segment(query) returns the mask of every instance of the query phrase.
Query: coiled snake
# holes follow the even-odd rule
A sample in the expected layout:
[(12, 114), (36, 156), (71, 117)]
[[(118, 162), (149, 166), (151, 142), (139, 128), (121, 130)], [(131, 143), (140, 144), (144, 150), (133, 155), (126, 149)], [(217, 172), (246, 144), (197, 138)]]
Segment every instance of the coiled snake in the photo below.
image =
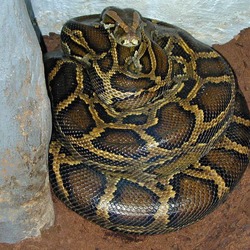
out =
[(132, 9), (123, 9), (108, 7), (99, 15), (77, 17), (67, 22), (62, 29), (61, 38), (63, 53), (48, 55), (45, 63), (53, 114), (53, 133), (49, 152), (50, 180), (55, 194), (70, 208), (86, 218), (106, 228), (122, 232), (142, 234), (153, 234), (173, 231), (199, 220), (216, 208), (239, 181), (249, 162), (250, 130), (250, 116), (244, 97), (239, 89), (232, 69), (222, 56), (210, 47), (194, 39), (191, 35), (179, 28), (166, 23), (142, 17), (138, 12)]

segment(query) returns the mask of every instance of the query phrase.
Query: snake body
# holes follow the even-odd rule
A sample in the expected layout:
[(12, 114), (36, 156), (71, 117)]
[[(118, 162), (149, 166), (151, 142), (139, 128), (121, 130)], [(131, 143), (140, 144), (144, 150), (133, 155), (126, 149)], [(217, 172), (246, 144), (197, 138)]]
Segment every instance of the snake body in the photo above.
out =
[(46, 71), (53, 115), (53, 133), (50, 145), (49, 156), (50, 181), (55, 194), (70, 208), (86, 218), (108, 229), (127, 233), (142, 234), (155, 234), (173, 231), (199, 220), (216, 208), (239, 181), (249, 162), (250, 132), (250, 115), (244, 98), (238, 86), (233, 71), (225, 59), (212, 48), (198, 41), (185, 31), (170, 24), (142, 17), (140, 13), (132, 9), (121, 9), (114, 7), (108, 7), (99, 15), (82, 16), (70, 20), (64, 25), (61, 33), (62, 53), (46, 56)]

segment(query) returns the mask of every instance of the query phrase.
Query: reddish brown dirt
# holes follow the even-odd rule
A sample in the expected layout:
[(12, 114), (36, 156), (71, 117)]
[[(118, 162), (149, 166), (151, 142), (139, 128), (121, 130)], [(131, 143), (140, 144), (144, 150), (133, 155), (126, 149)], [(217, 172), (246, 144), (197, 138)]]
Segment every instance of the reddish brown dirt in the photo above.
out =
[[(59, 201), (53, 196), (56, 215), (56, 221), (54, 226), (48, 230), (43, 232), (41, 237), (26, 240), (18, 244), (11, 245), (5, 244), (0, 244), (0, 249), (13, 250), (56, 249), (64, 250), (68, 249), (73, 250), (79, 249), (88, 250), (114, 250), (118, 249), (131, 250), (203, 250), (250, 250), (250, 187), (249, 183), (250, 175), (250, 169), (248, 169), (245, 174), (240, 183), (229, 197), (228, 200), (215, 211), (204, 219), (190, 226), (179, 231), (163, 235), (151, 236), (128, 236), (116, 233), (103, 229), (96, 225), (82, 218), (68, 209)], [(243, 31), (228, 43), (223, 45), (215, 45), (214, 48), (218, 50), (227, 59), (234, 69), (239, 81), (241, 87), (247, 99), (250, 108), (250, 28)], [(58, 35), (53, 35), (44, 39), (51, 50), (58, 46)]]

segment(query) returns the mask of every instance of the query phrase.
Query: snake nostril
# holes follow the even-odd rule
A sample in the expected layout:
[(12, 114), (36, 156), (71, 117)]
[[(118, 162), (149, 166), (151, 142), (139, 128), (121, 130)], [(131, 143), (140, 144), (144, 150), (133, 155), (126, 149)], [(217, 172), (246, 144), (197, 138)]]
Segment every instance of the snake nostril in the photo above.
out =
[(136, 47), (139, 43), (138, 40), (134, 39), (132, 41), (132, 45), (133, 43)]

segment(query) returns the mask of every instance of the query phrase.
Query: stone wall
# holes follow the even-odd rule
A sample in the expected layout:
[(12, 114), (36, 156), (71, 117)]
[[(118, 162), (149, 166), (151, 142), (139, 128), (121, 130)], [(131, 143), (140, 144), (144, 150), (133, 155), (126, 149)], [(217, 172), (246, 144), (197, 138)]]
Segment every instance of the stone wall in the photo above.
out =
[(224, 43), (228, 41), (238, 34), (240, 30), (250, 26), (250, 7), (249, 0), (170, 0), (172, 1), (160, 0), (128, 1), (120, 0), (59, 0), (55, 1), (47, 0), (40, 1), (36, 0), (31, 0), (36, 18), (43, 34), (46, 35), (50, 32), (54, 32), (59, 33), (64, 22), (73, 17), (78, 16), (100, 13), (106, 7), (111, 5), (123, 8), (128, 7), (137, 9), (142, 15), (167, 22), (183, 28), (188, 31), (198, 39), (210, 45), (216, 43)]

